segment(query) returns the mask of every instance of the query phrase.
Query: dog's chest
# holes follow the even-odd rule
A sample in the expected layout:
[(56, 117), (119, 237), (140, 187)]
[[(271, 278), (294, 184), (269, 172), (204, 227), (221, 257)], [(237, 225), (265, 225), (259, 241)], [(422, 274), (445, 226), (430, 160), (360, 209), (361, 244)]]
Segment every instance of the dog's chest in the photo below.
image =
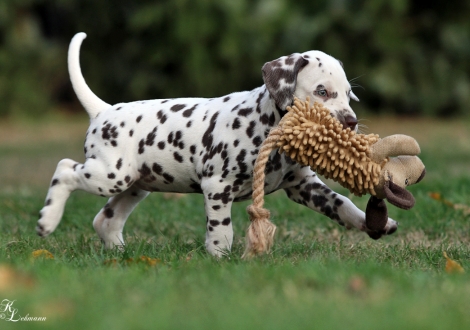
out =
[[(151, 191), (202, 192), (201, 184), (205, 181), (230, 186), (230, 190), (240, 198), (249, 197), (253, 167), (259, 148), (269, 132), (270, 128), (279, 121), (280, 117), (275, 108), (263, 106), (269, 95), (262, 88), (250, 92), (236, 93), (216, 99), (201, 99), (189, 98), (183, 99), (142, 101), (125, 104), (117, 104), (94, 119), (90, 126), (85, 144), (86, 157), (100, 160), (109, 167), (108, 171), (118, 172), (124, 176), (139, 177), (136, 183), (140, 188)], [(267, 191), (275, 190), (289, 172), (290, 163), (274, 152), (267, 167)]]

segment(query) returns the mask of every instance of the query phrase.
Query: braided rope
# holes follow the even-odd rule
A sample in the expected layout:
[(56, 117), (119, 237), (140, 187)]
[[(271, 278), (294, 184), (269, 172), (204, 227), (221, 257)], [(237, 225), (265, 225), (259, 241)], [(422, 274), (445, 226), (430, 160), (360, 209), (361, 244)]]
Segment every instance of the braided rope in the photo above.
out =
[(272, 130), (262, 145), (255, 163), (253, 173), (252, 195), (253, 203), (246, 208), (251, 222), (246, 235), (246, 248), (242, 258), (249, 258), (255, 255), (269, 251), (273, 244), (276, 227), (269, 219), (270, 215), (270, 211), (264, 208), (264, 194), (265, 172), (265, 168), (272, 150), (277, 148), (277, 144), (283, 133), (282, 129), (278, 127)]

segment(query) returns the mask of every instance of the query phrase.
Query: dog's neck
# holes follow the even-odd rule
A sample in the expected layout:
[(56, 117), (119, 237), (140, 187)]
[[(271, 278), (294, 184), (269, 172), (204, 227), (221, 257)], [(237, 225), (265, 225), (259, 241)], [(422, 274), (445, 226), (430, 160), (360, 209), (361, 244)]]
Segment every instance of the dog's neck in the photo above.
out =
[(274, 98), (270, 94), (265, 85), (263, 85), (252, 91), (259, 95), (257, 101), (257, 110), (260, 109), (261, 113), (265, 113), (270, 114), (272, 110), (276, 118), (274, 122), (269, 122), (269, 126), (276, 126), (284, 115), (287, 113), (287, 110), (279, 108), (276, 104)]

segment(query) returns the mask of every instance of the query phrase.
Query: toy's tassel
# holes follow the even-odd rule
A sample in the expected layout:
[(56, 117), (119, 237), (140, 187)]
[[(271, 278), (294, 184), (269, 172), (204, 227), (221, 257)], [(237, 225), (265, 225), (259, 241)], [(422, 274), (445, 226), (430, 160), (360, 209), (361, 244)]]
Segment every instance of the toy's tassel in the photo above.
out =
[(271, 131), (270, 134), (261, 146), (257, 159), (254, 166), (253, 177), (253, 192), (252, 194), (253, 204), (247, 207), (251, 223), (246, 234), (246, 247), (242, 258), (249, 258), (256, 255), (268, 252), (273, 244), (276, 227), (269, 219), (270, 213), (267, 209), (263, 208), (264, 202), (264, 195), (265, 167), (271, 152), (274, 149), (282, 133), (282, 129), (278, 128)]
[(251, 223), (246, 234), (246, 248), (242, 258), (249, 258), (269, 251), (273, 245), (275, 230), (276, 232), (276, 226), (269, 220), (270, 214), (269, 210), (257, 207), (253, 205), (249, 205), (247, 208)]

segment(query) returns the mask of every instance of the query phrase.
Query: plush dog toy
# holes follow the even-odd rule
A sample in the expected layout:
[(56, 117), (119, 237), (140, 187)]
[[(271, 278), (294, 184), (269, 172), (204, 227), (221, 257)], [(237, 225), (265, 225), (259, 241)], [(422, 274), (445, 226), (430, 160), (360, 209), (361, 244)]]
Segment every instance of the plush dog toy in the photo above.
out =
[(263, 208), (264, 200), (264, 170), (269, 155), (274, 148), (279, 148), (279, 153), (284, 153), (300, 164), (309, 166), (317, 173), (336, 181), (359, 197), (367, 193), (371, 195), (366, 208), (366, 226), (373, 231), (383, 230), (387, 222), (388, 214), (385, 199), (399, 208), (410, 209), (416, 204), (413, 195), (404, 188), (420, 181), (425, 175), (425, 166), (416, 155), (420, 153), (420, 148), (415, 139), (405, 135), (393, 135), (381, 139), (375, 134), (358, 134), (349, 128), (345, 129), (339, 121), (331, 116), (329, 110), (317, 102), (312, 107), (308, 98), (305, 102), (295, 99), (293, 107), (287, 107), (288, 112), (282, 119), (277, 128), (273, 129), (261, 147), (254, 169), (253, 192), (253, 204), (248, 207), (251, 223), (247, 233), (247, 248), (244, 256), (262, 253), (268, 250), (272, 244), (275, 227), (269, 220), (269, 211)]

